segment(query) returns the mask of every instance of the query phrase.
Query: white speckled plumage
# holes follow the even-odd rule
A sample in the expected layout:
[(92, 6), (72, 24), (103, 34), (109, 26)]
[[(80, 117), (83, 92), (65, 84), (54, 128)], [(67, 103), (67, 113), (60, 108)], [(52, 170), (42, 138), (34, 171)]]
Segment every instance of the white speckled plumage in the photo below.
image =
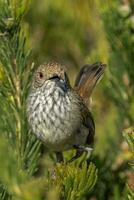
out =
[[(37, 137), (42, 140), (47, 147), (55, 151), (63, 151), (71, 148), (75, 145), (84, 144), (88, 134), (88, 129), (81, 125), (81, 115), (80, 111), (79, 102), (77, 98), (77, 95), (73, 93), (71, 89), (69, 89), (65, 92), (53, 82), (48, 81), (42, 86), (41, 90), (36, 90), (37, 95), (35, 95), (35, 91), (31, 91), (27, 101), (28, 107), (27, 111), (29, 123), (30, 123), (33, 130)], [(77, 133), (80, 132), (82, 131), (81, 135)]]

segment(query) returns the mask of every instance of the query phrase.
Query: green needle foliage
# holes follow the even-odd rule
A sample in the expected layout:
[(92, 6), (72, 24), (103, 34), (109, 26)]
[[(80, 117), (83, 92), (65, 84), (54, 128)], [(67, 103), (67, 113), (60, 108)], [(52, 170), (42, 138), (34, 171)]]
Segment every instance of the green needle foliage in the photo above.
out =
[[(133, 131), (130, 129), (129, 129), (125, 131), (124, 132), (123, 134), (127, 142), (132, 153), (132, 162), (131, 160), (130, 165), (133, 171), (134, 171), (134, 131)], [(131, 185), (130, 186), (128, 182), (127, 186), (127, 190), (128, 194), (127, 196), (128, 200), (133, 200), (134, 198), (134, 190)]]
[(120, 119), (127, 121), (123, 124), (127, 127), (132, 125), (134, 121), (133, 113), (134, 111), (134, 72), (133, 68), (134, 58), (133, 54), (134, 54), (134, 14), (133, 16), (134, 5), (133, 0), (128, 1), (111, 1), (105, 2), (106, 4), (102, 6), (102, 17), (104, 24), (104, 26), (109, 44), (110, 54), (108, 63), (110, 68), (109, 79), (109, 85), (110, 91), (109, 96), (117, 106), (119, 110), (120, 115)]
[[(26, 168), (25, 164), (28, 166), (31, 161), (33, 164), (29, 170), (29, 173), (33, 173), (35, 169), (34, 168), (34, 162), (36, 162), (38, 155), (39, 144), (37, 145), (35, 141), (31, 136), (27, 125), (27, 121), (25, 115), (25, 101), (26, 95), (28, 91), (28, 83), (33, 66), (28, 65), (27, 61), (29, 54), (29, 50), (26, 49), (26, 39), (25, 34), (21, 28), (20, 24), (21, 24), (23, 14), (25, 9), (23, 1), (15, 4), (15, 1), (1, 1), (0, 5), (0, 64), (3, 77), (1, 81), (0, 92), (0, 96), (1, 104), (0, 109), (1, 115), (0, 126), (2, 134), (8, 138), (10, 143), (16, 152), (18, 161), (18, 165), (22, 168)], [(31, 152), (29, 161), (26, 156)], [(17, 11), (18, 7), (20, 9)]]
[[(108, 66), (109, 68), (107, 74), (109, 80), (107, 84), (107, 88), (105, 88), (105, 92), (110, 100), (114, 103), (117, 109), (118, 118), (118, 122), (115, 121), (117, 128), (117, 132), (113, 141), (118, 141), (116, 147), (113, 143), (110, 148), (115, 149), (116, 152), (113, 158), (113, 162), (118, 161), (116, 165), (116, 171), (114, 165), (114, 170), (109, 165), (109, 171), (114, 171), (114, 173), (117, 173), (114, 178), (110, 177), (111, 186), (109, 190), (106, 187), (104, 190), (106, 195), (110, 191), (115, 198), (116, 199), (125, 199), (128, 197), (128, 199), (134, 199), (133, 192), (129, 187), (128, 191), (129, 195), (126, 195), (123, 188), (125, 188), (125, 184), (129, 179), (133, 179), (133, 173), (129, 167), (128, 162), (132, 163), (133, 157), (133, 149), (134, 145), (133, 134), (124, 134), (127, 141), (130, 147), (131, 151), (128, 150), (128, 146), (126, 149), (123, 146), (127, 146), (123, 139), (122, 134), (122, 129), (126, 128), (133, 127), (134, 121), (134, 67), (133, 69), (134, 61), (134, 25), (134, 0), (122, 1), (118, 0), (108, 1), (96, 1), (99, 8), (104, 27), (105, 32), (108, 43), (109, 54), (108, 59)], [(128, 170), (130, 171), (130, 176), (126, 175)], [(106, 163), (105, 163), (101, 169), (106, 168)], [(106, 162), (109, 158), (109, 153), (106, 157)], [(118, 164), (118, 162), (122, 162), (122, 165)], [(120, 144), (122, 144), (122, 149), (121, 150)], [(117, 157), (117, 150), (118, 152), (118, 160)], [(108, 196), (109, 199), (109, 193)]]
[(41, 157), (41, 143), (31, 134), (27, 123), (25, 106), (26, 104), (26, 97), (28, 92), (30, 79), (34, 69), (34, 64), (29, 64), (28, 60), (29, 60), (30, 51), (28, 45), (28, 38), (23, 25), (23, 18), (28, 6), (28, 1), (24, 0), (0, 0), (0, 70), (1, 74), (0, 87), (0, 132), (1, 136), (0, 143), (0, 200), (31, 200), (35, 199), (37, 200), (44, 199), (48, 200), (52, 199), (57, 200), (61, 198), (66, 200), (81, 199), (87, 195), (93, 188), (97, 179), (97, 171), (94, 164), (87, 165), (84, 157), (83, 162), (79, 162), (79, 164), (57, 165), (51, 169), (44, 168), (45, 173), (42, 173), (40, 176), (36, 175), (40, 172), (40, 168), (38, 164)]
[[(109, 46), (111, 53), (110, 52), (109, 62), (110, 70), (109, 77), (110, 81), (108, 87), (111, 89), (109, 94), (111, 98), (117, 107), (119, 113), (120, 123), (122, 124), (122, 128), (133, 127), (134, 119), (134, 70), (133, 66), (134, 62), (134, 47), (133, 49), (134, 43), (134, 1), (130, 0), (131, 1), (114, 1), (110, 3), (107, 3), (107, 9), (103, 9), (102, 13), (102, 17), (104, 22), (104, 26), (107, 34), (107, 38), (109, 42)], [(124, 135), (132, 153), (132, 160), (134, 159), (134, 136), (132, 132), (127, 134), (124, 133)], [(134, 199), (134, 193), (129, 188), (129, 194), (130, 194), (128, 199)], [(132, 170), (134, 170), (134, 163), (132, 162)], [(131, 158), (130, 161), (131, 163)]]
[(66, 165), (61, 166), (57, 166), (55, 173), (56, 175), (56, 179), (53, 183), (57, 185), (61, 184), (61, 186), (59, 186), (64, 188), (63, 199), (68, 200), (81, 200), (84, 196), (89, 194), (89, 191), (91, 191), (95, 184), (97, 179), (97, 171), (93, 163), (90, 164), (89, 167), (88, 167), (86, 162), (83, 162), (81, 167), (80, 169), (78, 165), (76, 166), (75, 166), (71, 164), (66, 166)]

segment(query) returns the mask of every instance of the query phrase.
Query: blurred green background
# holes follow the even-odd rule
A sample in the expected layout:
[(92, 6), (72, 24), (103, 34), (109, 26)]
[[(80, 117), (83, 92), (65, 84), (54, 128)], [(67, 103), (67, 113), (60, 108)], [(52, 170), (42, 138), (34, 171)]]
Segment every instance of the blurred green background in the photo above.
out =
[[(98, 177), (97, 182), (94, 188), (89, 194), (86, 190), (81, 200), (130, 200), (134, 199), (134, 173), (131, 164), (133, 162), (134, 150), (134, 142), (130, 145), (132, 150), (131, 152), (126, 141), (130, 142), (128, 135), (133, 130), (134, 122), (134, 0), (46, 0), (31, 0), (30, 4), (24, 0), (16, 0), (6, 1), (0, 0), (0, 63), (2, 74), (0, 82), (5, 72), (5, 83), (2, 79), (3, 87), (0, 87), (0, 100), (4, 102), (1, 104), (0, 111), (4, 116), (0, 121), (0, 129), (7, 137), (13, 148), (14, 153), (10, 152), (6, 160), (3, 152), (6, 152), (7, 145), (1, 139), (0, 146), (0, 161), (4, 160), (3, 165), (0, 165), (0, 195), (1, 199), (15, 199), (32, 200), (35, 193), (38, 198), (36, 199), (58, 200), (58, 197), (52, 198), (52, 189), (50, 197), (43, 197), (44, 193), (43, 187), (53, 189), (53, 186), (46, 178), (47, 170), (53, 166), (55, 159), (53, 153), (49, 153), (33, 136), (29, 136), (29, 128), (26, 121), (25, 114), (25, 97), (27, 93), (27, 75), (31, 69), (29, 63), (35, 63), (35, 67), (42, 63), (50, 61), (56, 61), (66, 65), (72, 86), (78, 72), (83, 65), (87, 63), (91, 64), (100, 61), (107, 64), (106, 70), (104, 76), (93, 92), (92, 98), (91, 109), (95, 120), (96, 130), (94, 149), (89, 161), (92, 161), (96, 166), (98, 170)], [(71, 176), (76, 178), (79, 171), (79, 166), (75, 165), (63, 167), (58, 171), (60, 178), (70, 170)], [(11, 80), (19, 81), (20, 85), (15, 88), (15, 94), (10, 87)], [(27, 62), (29, 49), (32, 49), (29, 60)], [(18, 71), (13, 69), (13, 74), (11, 68), (18, 65)], [(27, 11), (22, 21), (23, 9)], [(22, 33), (18, 27), (18, 24), (22, 25)], [(16, 95), (20, 100), (20, 106), (16, 100)], [(65, 197), (62, 199), (75, 200), (74, 196), (70, 199)], [(73, 152), (65, 153), (66, 158)], [(72, 191), (76, 188), (70, 184)], [(12, 62), (12, 59), (16, 59), (16, 63)], [(6, 185), (1, 184), (1, 179)], [(22, 92), (18, 91), (19, 86)], [(6, 113), (16, 113), (12, 115)], [(93, 176), (96, 177), (96, 171)], [(37, 177), (37, 181), (33, 179)], [(18, 167), (19, 170), (14, 170)], [(35, 187), (35, 192), (32, 188)], [(25, 34), (27, 39), (25, 41)], [(17, 163), (15, 160), (17, 156)], [(15, 158), (11, 154), (16, 156)]]

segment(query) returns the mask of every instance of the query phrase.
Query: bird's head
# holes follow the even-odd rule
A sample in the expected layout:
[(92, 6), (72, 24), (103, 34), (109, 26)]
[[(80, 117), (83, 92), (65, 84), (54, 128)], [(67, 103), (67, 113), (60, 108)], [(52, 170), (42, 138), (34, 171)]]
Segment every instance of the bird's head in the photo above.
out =
[(54, 84), (58, 87), (60, 87), (64, 90), (70, 87), (69, 79), (68, 78), (66, 72), (65, 66), (62, 65), (58, 63), (52, 62), (54, 63), (48, 63), (40, 65), (35, 72), (34, 77), (33, 75), (32, 88), (35, 89), (40, 88), (45, 85), (50, 84)]

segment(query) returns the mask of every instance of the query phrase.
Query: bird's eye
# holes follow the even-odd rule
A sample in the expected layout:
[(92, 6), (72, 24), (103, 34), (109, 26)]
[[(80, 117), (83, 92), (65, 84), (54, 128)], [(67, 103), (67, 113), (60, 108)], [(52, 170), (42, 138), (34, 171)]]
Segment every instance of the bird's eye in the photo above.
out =
[(41, 72), (39, 72), (39, 78), (42, 79), (43, 77), (43, 73)]

